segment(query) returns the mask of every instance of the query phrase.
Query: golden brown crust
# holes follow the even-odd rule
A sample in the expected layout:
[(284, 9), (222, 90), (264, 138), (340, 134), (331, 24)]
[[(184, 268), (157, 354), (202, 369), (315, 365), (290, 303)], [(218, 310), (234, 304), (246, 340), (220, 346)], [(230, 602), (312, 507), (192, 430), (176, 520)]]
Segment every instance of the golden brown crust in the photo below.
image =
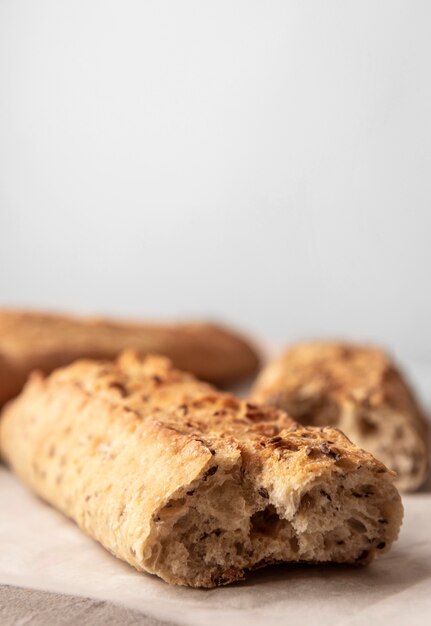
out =
[(35, 368), (48, 373), (79, 358), (90, 358), (113, 359), (123, 350), (133, 348), (141, 354), (154, 353), (165, 355), (173, 361), (176, 367), (192, 372), (200, 378), (218, 384), (225, 384), (238, 381), (253, 374), (258, 367), (258, 356), (250, 344), (237, 334), (217, 325), (202, 323), (160, 324), (122, 322), (95, 318), (84, 318), (32, 312), (2, 310), (0, 314), (0, 405), (18, 393), (23, 386), (29, 373)]
[[(398, 473), (398, 487), (408, 490), (418, 487), (427, 475), (427, 422), (413, 394), (387, 354), (376, 347), (337, 342), (309, 342), (291, 347), (279, 358), (269, 364), (263, 371), (256, 382), (251, 394), (254, 401), (276, 406), (286, 410), (301, 423), (320, 426), (329, 425), (338, 426), (357, 444), (369, 450)], [(402, 448), (403, 458), (398, 454)]]
[[(242, 578), (246, 570), (281, 560), (308, 561), (366, 562), (389, 549), (401, 522), (402, 508), (389, 471), (370, 455), (353, 445), (342, 433), (333, 428), (315, 429), (298, 426), (286, 413), (273, 408), (263, 408), (220, 392), (186, 374), (173, 369), (169, 361), (160, 357), (140, 358), (128, 352), (116, 362), (79, 361), (44, 378), (35, 373), (20, 396), (5, 407), (0, 422), (0, 450), (3, 457), (38, 494), (66, 514), (115, 555), (139, 569), (155, 573), (171, 583), (208, 587)], [(371, 507), (362, 522), (357, 519), (365, 505)], [(324, 504), (312, 504), (319, 497)], [(317, 507), (312, 520), (311, 506)]]

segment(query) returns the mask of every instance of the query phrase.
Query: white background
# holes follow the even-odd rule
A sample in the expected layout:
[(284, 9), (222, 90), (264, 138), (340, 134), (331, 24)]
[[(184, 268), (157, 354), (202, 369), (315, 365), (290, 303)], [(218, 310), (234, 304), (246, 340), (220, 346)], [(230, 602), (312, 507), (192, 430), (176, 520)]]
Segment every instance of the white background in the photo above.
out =
[(330, 335), (374, 339), (416, 360), (431, 358), (431, 3), (427, 1), (210, 1), (0, 0), (0, 303), (152, 317), (204, 316), (225, 319), (271, 340), (285, 341), (307, 336)]

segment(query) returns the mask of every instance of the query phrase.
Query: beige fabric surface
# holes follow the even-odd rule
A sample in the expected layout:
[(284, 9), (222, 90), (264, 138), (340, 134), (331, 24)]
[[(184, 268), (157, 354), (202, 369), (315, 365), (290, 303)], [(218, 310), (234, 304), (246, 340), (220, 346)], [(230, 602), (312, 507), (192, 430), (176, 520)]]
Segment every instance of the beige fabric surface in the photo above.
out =
[(98, 625), (109, 626), (164, 626), (168, 622), (163, 622), (141, 613), (106, 601), (100, 601), (81, 597), (41, 591), (6, 585), (0, 585), (0, 625), (5, 626), (74, 626), (78, 624), (82, 626), (94, 626)]

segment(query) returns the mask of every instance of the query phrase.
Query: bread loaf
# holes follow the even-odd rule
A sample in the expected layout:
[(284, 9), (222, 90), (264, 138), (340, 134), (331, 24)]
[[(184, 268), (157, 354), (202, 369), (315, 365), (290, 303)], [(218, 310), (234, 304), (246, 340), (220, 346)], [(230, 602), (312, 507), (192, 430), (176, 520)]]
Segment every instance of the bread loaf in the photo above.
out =
[(354, 446), (341, 432), (332, 428), (308, 428), (299, 426), (283, 412), (272, 408), (264, 409), (218, 391), (173, 368), (168, 360), (157, 357), (140, 358), (128, 352), (116, 362), (79, 361), (44, 378), (34, 373), (21, 395), (6, 406), (0, 420), (0, 452), (8, 464), (37, 494), (71, 518), (112, 553), (140, 570), (156, 574), (169, 583), (199, 587), (213, 587), (243, 578), (247, 571), (277, 562), (350, 563), (363, 564), (388, 551), (398, 534), (402, 516), (402, 505), (391, 472), (369, 454)]
[(33, 312), (2, 310), (0, 314), (0, 405), (20, 392), (31, 370), (38, 368), (46, 373), (82, 357), (110, 359), (116, 358), (121, 351), (132, 347), (141, 354), (156, 353), (169, 357), (177, 367), (193, 372), (198, 377), (220, 385), (237, 382), (253, 374), (258, 367), (258, 357), (253, 347), (237, 334), (219, 326), (205, 323), (157, 324), (121, 322), (104, 319), (71, 317)]
[(335, 342), (314, 342), (299, 344), (289, 349), (278, 359), (269, 364), (260, 375), (252, 392), (253, 400), (278, 407), (287, 411), (300, 423), (306, 425), (338, 427), (355, 443), (370, 452), (397, 473), (396, 483), (399, 489), (409, 491), (419, 488), (427, 476), (429, 451), (427, 422), (410, 388), (388, 356), (378, 348)]

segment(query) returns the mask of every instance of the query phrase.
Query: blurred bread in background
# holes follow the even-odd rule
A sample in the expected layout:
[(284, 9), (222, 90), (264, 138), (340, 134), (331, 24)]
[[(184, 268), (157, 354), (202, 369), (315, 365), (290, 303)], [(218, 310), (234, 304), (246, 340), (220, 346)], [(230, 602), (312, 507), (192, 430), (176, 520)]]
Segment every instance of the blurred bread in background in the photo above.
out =
[(46, 374), (81, 357), (113, 359), (125, 349), (131, 348), (143, 355), (150, 353), (168, 356), (176, 367), (190, 372), (202, 379), (218, 385), (225, 385), (239, 382), (256, 373), (259, 362), (258, 354), (249, 342), (235, 332), (215, 324), (196, 322), (172, 324), (118, 321), (107, 319), (76, 317), (28, 311), (0, 310), (0, 405), (19, 393), (31, 371), (37, 368)]
[(290, 348), (279, 358), (270, 363), (261, 373), (252, 389), (252, 400), (282, 408), (303, 425), (339, 427), (355, 444), (369, 451), (397, 474), (396, 485), (403, 491), (415, 490), (425, 481), (428, 472), (429, 458), (428, 423), (411, 389), (387, 354), (378, 348), (339, 342), (316, 342), (298, 344)]

